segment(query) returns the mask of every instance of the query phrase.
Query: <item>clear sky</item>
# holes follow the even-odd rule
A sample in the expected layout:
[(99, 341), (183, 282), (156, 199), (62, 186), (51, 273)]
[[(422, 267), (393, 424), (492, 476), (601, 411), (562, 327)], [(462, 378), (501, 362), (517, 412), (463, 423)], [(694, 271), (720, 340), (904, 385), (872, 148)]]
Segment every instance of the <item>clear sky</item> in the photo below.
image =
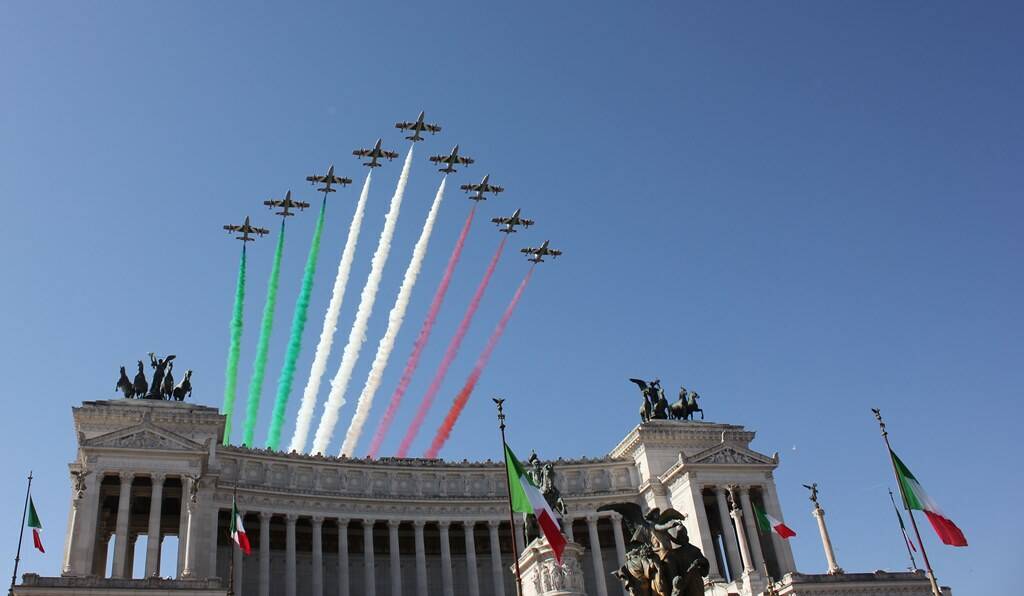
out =
[[(57, 573), (69, 498), (66, 464), (75, 456), (70, 408), (85, 399), (112, 398), (118, 369), (152, 352), (178, 354), (179, 370), (193, 368), (194, 402), (220, 407), (238, 246), (219, 227), (251, 214), (258, 225), (279, 225), (260, 203), (292, 188), (300, 200), (319, 201), (302, 178), (335, 162), (340, 174), (363, 178), (351, 151), (383, 137), (388, 148), (408, 150), (392, 123), (425, 110), (445, 131), (420, 145), (370, 331), (338, 429), (344, 431), (440, 175), (424, 159), (457, 143), (478, 162), (452, 178), (459, 185), (489, 173), (507, 192), (482, 205), (431, 342), (383, 453), (392, 454), (499, 238), (486, 219), (521, 208), (538, 226), (512, 238), (514, 248), (551, 239), (566, 255), (540, 267), (442, 456), (452, 459), (500, 458), (491, 395), (507, 397), (510, 443), (525, 456), (602, 456), (635, 424), (640, 399), (627, 377), (661, 377), (671, 395), (681, 383), (700, 392), (709, 420), (743, 424), (759, 432), (753, 447), (782, 457), (776, 477), (800, 570), (819, 573), (826, 568), (802, 483), (818, 481), (840, 564), (851, 572), (907, 566), (885, 488), (894, 485), (870, 407), (882, 407), (897, 451), (972, 543), (966, 550), (942, 546), (928, 527), (922, 529), (939, 577), (960, 595), (1005, 592), (1006, 573), (1024, 531), (1015, 497), (1024, 490), (1017, 458), (1024, 348), (1021, 207), (1024, 10), (1019, 3), (885, 2), (693, 3), (390, 3), (18, 2), (0, 5), (0, 195), (3, 205), (0, 359), (5, 398), (1, 561), (12, 561), (23, 493), (20, 479), (32, 468), (49, 554), (26, 553), (22, 570)], [(367, 430), (371, 434), (405, 360), (470, 202), (449, 190), (411, 307)], [(501, 264), (463, 349), (414, 448), (421, 453), (528, 265), (509, 251)], [(332, 195), (290, 416), (296, 411), (359, 186)], [(315, 215), (307, 213), (291, 220), (257, 442), (262, 443)], [(377, 171), (329, 373), (336, 369), (400, 164)], [(239, 426), (274, 241), (252, 245), (236, 430)]]

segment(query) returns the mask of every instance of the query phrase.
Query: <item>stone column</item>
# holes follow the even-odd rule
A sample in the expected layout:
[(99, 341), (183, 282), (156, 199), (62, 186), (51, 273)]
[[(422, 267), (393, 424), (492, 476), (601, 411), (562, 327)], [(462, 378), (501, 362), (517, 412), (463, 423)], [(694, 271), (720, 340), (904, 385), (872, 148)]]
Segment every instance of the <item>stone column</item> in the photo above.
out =
[(744, 576), (754, 571), (753, 565), (750, 552), (746, 538), (746, 533), (742, 518), (743, 516), (742, 512), (736, 503), (735, 493), (735, 489), (731, 489), (730, 492), (733, 497), (733, 507), (731, 508), (730, 515), (733, 520), (737, 534), (737, 539), (739, 544)]
[(362, 521), (364, 540), (363, 538), (364, 552), (364, 596), (376, 596), (373, 530), (375, 520), (364, 519)]
[(125, 578), (133, 579), (134, 569), (135, 547), (136, 549), (138, 534), (129, 534), (128, 544), (128, 548), (125, 560)]
[(599, 539), (597, 524), (598, 519), (596, 515), (588, 515), (586, 519), (587, 522), (591, 556), (593, 565), (597, 596), (608, 596), (607, 586), (603, 564)]
[(198, 505), (197, 500), (192, 498), (193, 494), (192, 485), (194, 481), (190, 477), (187, 482), (183, 479), (183, 498), (187, 512), (184, 541), (183, 568), (181, 573), (181, 577), (186, 578), (190, 578), (194, 576), (195, 572), (195, 558), (194, 535), (193, 522), (197, 513)]
[(312, 596), (323, 596), (323, 559), (322, 536), (322, 527), (324, 519), (322, 516), (313, 516), (312, 521)]
[(188, 526), (189, 485), (190, 479), (183, 475), (180, 478), (181, 486), (178, 537), (177, 562), (178, 578), (182, 578), (185, 566), (185, 549)]
[[(234, 594), (243, 594), (243, 556), (242, 549), (232, 541), (230, 547), (232, 555), (233, 578)], [(244, 518), (244, 512), (239, 511), (239, 515)]]
[(79, 501), (74, 526), (68, 528), (68, 539), (71, 543), (70, 550), (69, 574), (77, 576), (84, 576), (92, 574), (97, 540), (97, 526), (101, 484), (105, 473), (98, 471), (94, 471), (84, 478), (85, 486), (84, 493), (80, 498), (76, 491), (74, 495)]
[(823, 545), (827, 561), (829, 574), (842, 574), (843, 570), (838, 566), (834, 551), (824, 519), (825, 512), (816, 501), (812, 514), (816, 519)]
[(163, 487), (165, 478), (165, 474), (152, 474), (151, 478), (152, 484), (148, 525), (147, 532), (147, 548), (145, 577), (159, 577), (161, 536), (160, 525), (162, 510)]
[(425, 522), (421, 520), (417, 520), (413, 522), (414, 527), (415, 545), (416, 576), (417, 596), (428, 596), (428, 582), (426, 564), (424, 538), (424, 530)]
[(389, 534), (389, 547), (391, 590), (391, 596), (401, 596), (402, 592), (401, 558), (399, 542), (399, 531), (401, 520), (388, 520)]
[(565, 516), (562, 520), (562, 529), (567, 538), (568, 542), (574, 542), (573, 524), (574, 518), (569, 516)]
[(450, 537), (449, 532), (450, 522), (446, 521), (439, 521), (441, 560), (442, 584), (442, 593), (446, 596), (454, 596), (454, 590), (452, 566), (452, 562), (450, 548)]
[[(209, 542), (209, 554), (208, 573), (206, 577), (218, 577), (218, 566), (217, 562), (220, 536), (219, 517), (220, 509), (213, 504), (214, 497), (213, 490), (207, 492), (209, 499), (209, 503), (207, 503), (209, 520), (206, 526), (209, 530), (208, 538)], [(202, 521), (202, 513), (197, 516), (197, 522)], [(202, 523), (197, 523), (198, 527), (202, 527)], [(197, 547), (196, 552), (201, 552)]]
[(513, 519), (513, 530), (515, 537), (515, 541), (514, 543), (519, 551), (514, 553), (514, 558), (517, 560), (525, 549), (526, 545), (525, 522), (521, 515), (516, 515)]
[(118, 514), (116, 524), (116, 533), (113, 568), (112, 573), (112, 578), (121, 578), (130, 577), (130, 571), (126, 574), (126, 558), (129, 550), (128, 539), (128, 534), (130, 510), (130, 500), (132, 484), (134, 476), (131, 472), (121, 472), (120, 477), (120, 491), (118, 505)]
[(720, 518), (720, 522), (723, 529), (723, 541), (725, 545), (727, 553), (727, 566), (729, 567), (731, 578), (734, 580), (738, 579), (741, 573), (740, 562), (740, 557), (737, 546), (737, 542), (732, 523), (729, 514), (729, 508), (726, 500), (725, 489), (722, 487), (715, 488), (717, 506)]
[(491, 551), (492, 577), (495, 596), (505, 596), (503, 572), (499, 536), (498, 530), (501, 522), (497, 520), (488, 520), (490, 547)]
[[(776, 558), (779, 563), (781, 576), (791, 572), (796, 572), (796, 568), (791, 548), (787, 540), (781, 538), (774, 532), (772, 532), (772, 542), (774, 550), (776, 554)], [(762, 494), (766, 511), (771, 515), (781, 521), (785, 521), (773, 485), (770, 481), (763, 487)]]
[(296, 553), (296, 526), (298, 515), (290, 513), (286, 515), (286, 559), (285, 582), (285, 592), (286, 596), (296, 596), (297, 586)]
[[(615, 545), (617, 561), (618, 561), (620, 565), (625, 562), (626, 558), (625, 549), (625, 545), (621, 520), (621, 515), (617, 514), (613, 514), (610, 518), (613, 526), (613, 534)], [(626, 593), (626, 589), (623, 585), (622, 590), (624, 596), (630, 596)]]
[(739, 492), (745, 528), (752, 556), (752, 561), (755, 569), (762, 570), (766, 567), (760, 543), (758, 531), (756, 526), (755, 517), (751, 503), (749, 493), (749, 487), (740, 487)]
[(259, 513), (260, 521), (260, 539), (259, 562), (259, 596), (270, 596), (270, 525), (273, 515), (271, 512), (263, 511)]
[(108, 534), (104, 537), (97, 537), (97, 544), (98, 548), (94, 551), (94, 560), (92, 563), (90, 573), (94, 573), (98, 577), (103, 578), (107, 577), (106, 573), (109, 544), (112, 536)]
[(479, 581), (477, 569), (477, 563), (474, 530), (475, 522), (471, 521), (463, 521), (466, 555), (466, 565), (468, 584), (469, 596), (480, 596)]
[(74, 540), (76, 536), (78, 510), (80, 503), (85, 495), (84, 486), (75, 486), (78, 482), (78, 475), (72, 472), (71, 477), (72, 482), (71, 503), (68, 522), (65, 539), (65, 546), (63, 556), (61, 572), (61, 576), (68, 576), (73, 575), (72, 558)]
[(339, 596), (350, 596), (349, 581), (348, 529), (349, 519), (338, 518), (338, 566)]

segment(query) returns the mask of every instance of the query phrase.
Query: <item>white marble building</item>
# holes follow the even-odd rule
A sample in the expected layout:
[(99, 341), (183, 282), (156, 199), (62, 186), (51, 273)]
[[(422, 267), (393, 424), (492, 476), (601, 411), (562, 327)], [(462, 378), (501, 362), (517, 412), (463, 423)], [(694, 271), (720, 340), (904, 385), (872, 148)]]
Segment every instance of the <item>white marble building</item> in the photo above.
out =
[[(452, 462), (418, 459), (361, 460), (279, 453), (221, 445), (224, 418), (213, 408), (185, 403), (141, 400), (88, 401), (73, 410), (79, 446), (71, 471), (71, 502), (62, 577), (52, 579), (28, 573), (14, 594), (40, 596), (78, 594), (225, 594), (232, 569), (234, 592), (246, 596), (354, 596), (367, 595), (514, 596), (512, 532), (522, 537), (522, 524), (508, 525), (504, 468), (501, 462)], [(766, 589), (766, 568), (782, 594), (872, 594), (929, 595), (928, 582), (920, 574), (900, 573), (813, 576), (798, 574), (788, 542), (757, 530), (752, 509), (754, 503), (776, 518), (784, 519), (772, 478), (779, 461), (749, 448), (755, 433), (739, 426), (706, 422), (654, 421), (634, 427), (604, 458), (555, 462), (558, 482), (570, 511), (569, 538), (582, 547), (579, 563), (585, 595), (620, 596), (624, 590), (610, 574), (624, 555), (625, 537), (617, 514), (596, 512), (602, 504), (629, 501), (684, 512), (690, 538), (712, 562), (706, 594), (752, 596)], [(228, 540), (228, 523), (235, 493), (254, 552), (243, 558)], [(162, 538), (178, 537), (177, 561), (160, 560)], [(138, 539), (146, 540), (145, 563), (132, 560)], [(729, 512), (726, 487), (732, 485), (738, 510)], [(89, 472), (77, 488), (75, 480), (81, 472)]]

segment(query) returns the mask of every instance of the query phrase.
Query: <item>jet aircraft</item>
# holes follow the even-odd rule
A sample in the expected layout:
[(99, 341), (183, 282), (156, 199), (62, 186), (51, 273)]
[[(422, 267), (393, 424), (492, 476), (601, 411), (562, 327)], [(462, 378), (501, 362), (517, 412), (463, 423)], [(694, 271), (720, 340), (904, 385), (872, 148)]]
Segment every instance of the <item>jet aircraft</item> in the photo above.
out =
[(562, 254), (562, 251), (549, 248), (549, 241), (546, 240), (540, 247), (536, 248), (529, 247), (521, 249), (521, 252), (532, 256), (528, 260), (534, 263), (539, 263), (544, 262), (543, 256), (550, 256), (554, 258)]
[(493, 218), (491, 221), (499, 226), (499, 231), (506, 233), (513, 233), (517, 232), (514, 226), (521, 225), (524, 229), (534, 224), (533, 220), (526, 219), (520, 217), (521, 209), (516, 209), (512, 216), (508, 217), (501, 217)]
[(305, 179), (315, 185), (320, 182), (324, 186), (316, 190), (319, 192), (335, 192), (335, 189), (330, 187), (335, 183), (343, 187), (348, 184), (352, 183), (351, 179), (344, 177), (339, 177), (335, 175), (335, 169), (332, 163), (325, 176), (315, 175), (307, 176)]
[(457, 171), (454, 166), (459, 165), (468, 165), (474, 163), (474, 159), (459, 155), (459, 147), (457, 144), (449, 155), (438, 155), (429, 157), (430, 161), (439, 164), (445, 164), (445, 168), (439, 168), (439, 171), (446, 173), (452, 173)]
[(484, 194), (489, 192), (495, 195), (504, 191), (504, 188), (499, 186), (489, 184), (489, 173), (482, 180), (479, 184), (465, 184), (460, 186), (460, 190), (476, 193), (469, 196), (468, 198), (475, 201), (481, 201), (486, 200)]
[(389, 151), (381, 149), (382, 139), (378, 139), (373, 148), (369, 149), (358, 149), (352, 152), (354, 156), (361, 157), (370, 157), (371, 161), (362, 164), (371, 168), (379, 167), (382, 165), (377, 161), (381, 158), (385, 158), (390, 161), (400, 155), (396, 152)]
[(414, 142), (420, 141), (425, 139), (421, 136), (421, 132), (429, 132), (435, 134), (441, 130), (440, 126), (424, 122), (425, 112), (421, 111), (415, 122), (399, 122), (395, 124), (395, 127), (403, 131), (413, 131), (413, 135), (404, 137)]
[(283, 217), (287, 217), (296, 215), (288, 210), (295, 209), (303, 210), (309, 207), (309, 203), (292, 200), (290, 189), (283, 200), (270, 200), (264, 201), (264, 205), (266, 205), (272, 209), (276, 207), (282, 208), (282, 211), (274, 213)]
[(244, 242), (254, 241), (256, 239), (249, 237), (249, 234), (254, 234), (260, 237), (269, 233), (268, 229), (252, 226), (250, 223), (250, 217), (247, 216), (241, 225), (225, 225), (222, 227), (230, 233), (235, 232), (239, 232), (243, 235), (235, 237)]

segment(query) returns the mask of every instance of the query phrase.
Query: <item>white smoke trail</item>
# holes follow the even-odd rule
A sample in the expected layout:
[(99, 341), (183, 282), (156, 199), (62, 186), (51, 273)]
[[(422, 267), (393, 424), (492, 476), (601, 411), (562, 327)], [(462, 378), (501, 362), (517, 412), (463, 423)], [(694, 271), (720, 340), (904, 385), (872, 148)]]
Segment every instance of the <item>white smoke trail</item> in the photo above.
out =
[(404, 319), (408, 305), (425, 257), (436, 218), (443, 196), (446, 184), (446, 175), (441, 182), (419, 238), (413, 249), (412, 258), (407, 268), (394, 305), (389, 314), (387, 329), (381, 339), (369, 374), (359, 398), (354, 415), (347, 432), (340, 454), (346, 456), (352, 456), (373, 403), (374, 397), (382, 381), (382, 377)]
[(296, 427), (288, 451), (302, 452), (305, 448), (323, 375), (326, 373), (327, 364), (331, 351), (345, 292), (350, 274), (363, 218), (372, 176), (372, 168), (366, 178), (350, 225), (347, 238), (339, 264), (329, 305), (324, 318), (323, 326), (308, 380), (304, 390), (296, 421)]
[(361, 348), (366, 339), (367, 325), (371, 315), (385, 265), (390, 251), (392, 239), (398, 218), (409, 174), (414, 146), (410, 146), (396, 189), (390, 204), (378, 245), (372, 259), (370, 272), (361, 294), (360, 302), (348, 340), (343, 352), (342, 360), (338, 370), (331, 382), (331, 389), (318, 427), (314, 437), (311, 453), (324, 453), (331, 439), (341, 408), (345, 402), (344, 396), (354, 368), (358, 360)]

